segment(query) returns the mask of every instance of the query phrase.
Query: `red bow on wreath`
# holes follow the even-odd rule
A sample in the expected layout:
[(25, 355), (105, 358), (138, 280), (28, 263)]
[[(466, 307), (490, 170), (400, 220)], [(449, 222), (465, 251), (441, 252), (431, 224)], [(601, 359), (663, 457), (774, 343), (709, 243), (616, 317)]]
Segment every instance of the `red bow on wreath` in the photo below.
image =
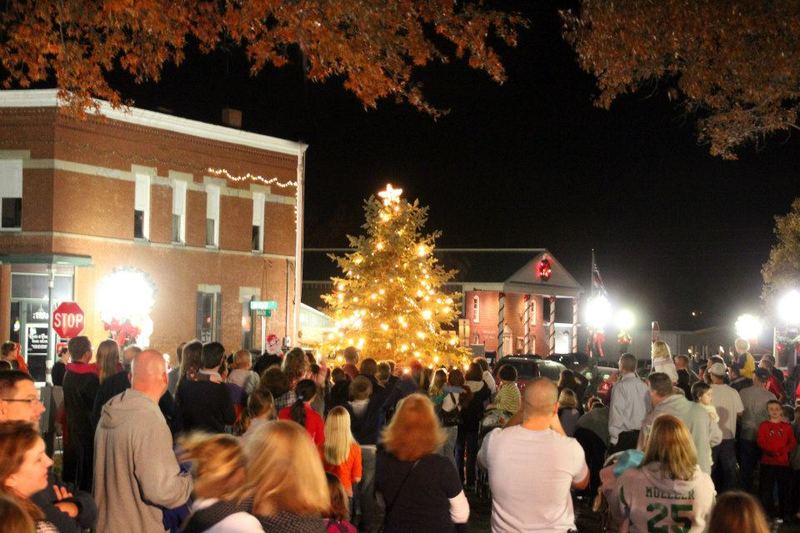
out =
[(134, 341), (141, 331), (139, 327), (133, 326), (127, 319), (124, 323), (120, 323), (117, 319), (112, 319), (111, 323), (103, 322), (104, 329), (111, 332), (111, 337), (117, 342), (119, 346), (124, 346), (129, 340)]

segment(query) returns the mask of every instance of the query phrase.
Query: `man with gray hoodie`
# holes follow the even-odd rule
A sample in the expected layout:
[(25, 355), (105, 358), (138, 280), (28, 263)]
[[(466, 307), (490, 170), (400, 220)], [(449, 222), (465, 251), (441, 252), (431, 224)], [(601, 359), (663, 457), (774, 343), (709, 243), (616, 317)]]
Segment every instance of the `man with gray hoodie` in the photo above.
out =
[(154, 350), (146, 350), (135, 357), (131, 370), (131, 388), (111, 399), (104, 405), (95, 436), (95, 472), (94, 495), (99, 511), (97, 532), (138, 531), (147, 532), (164, 531), (162, 508), (177, 508), (188, 500), (192, 489), (191, 476), (180, 474), (180, 468), (173, 451), (171, 433), (158, 406), (158, 401), (167, 389), (168, 380), (163, 355)]
[(644, 450), (654, 420), (659, 416), (665, 414), (673, 415), (682, 421), (690, 432), (697, 451), (698, 465), (702, 471), (710, 475), (711, 471), (711, 448), (722, 442), (722, 433), (717, 423), (711, 420), (706, 410), (698, 403), (688, 401), (682, 391), (676, 392), (670, 377), (664, 373), (653, 373), (648, 378), (653, 409), (644, 419), (638, 442), (638, 449)]

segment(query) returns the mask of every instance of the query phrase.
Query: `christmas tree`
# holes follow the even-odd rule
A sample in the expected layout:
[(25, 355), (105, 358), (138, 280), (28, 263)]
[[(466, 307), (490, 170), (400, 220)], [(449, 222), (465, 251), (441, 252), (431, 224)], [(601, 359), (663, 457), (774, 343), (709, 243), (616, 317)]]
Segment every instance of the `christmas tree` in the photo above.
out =
[(462, 365), (469, 361), (467, 351), (460, 346), (455, 331), (444, 330), (443, 325), (452, 325), (458, 315), (459, 295), (446, 293), (441, 289), (456, 273), (440, 266), (433, 253), (438, 232), (423, 235), (422, 230), (427, 218), (428, 207), (419, 207), (418, 200), (411, 204), (401, 197), (402, 190), (388, 185), (387, 189), (365, 201), (366, 222), (363, 226), (367, 235), (348, 237), (353, 252), (340, 256), (331, 256), (343, 272), (343, 276), (332, 278), (334, 291), (323, 297), (335, 321), (336, 331), (328, 336), (328, 349), (338, 351), (353, 345), (366, 357), (395, 360), (399, 365), (407, 365), (415, 360), (428, 367)]

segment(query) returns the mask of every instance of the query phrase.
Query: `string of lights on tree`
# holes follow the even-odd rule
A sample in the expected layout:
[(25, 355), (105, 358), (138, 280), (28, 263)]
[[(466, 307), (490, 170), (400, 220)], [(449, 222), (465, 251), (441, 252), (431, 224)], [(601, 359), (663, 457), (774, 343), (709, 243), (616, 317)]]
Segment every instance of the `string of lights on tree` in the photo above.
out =
[(335, 322), (335, 330), (327, 336), (323, 349), (328, 353), (337, 353), (349, 346), (357, 347), (365, 358), (390, 359), (405, 367), (415, 360), (428, 367), (464, 365), (470, 361), (468, 351), (460, 346), (455, 332), (443, 328), (456, 321), (459, 295), (442, 292), (443, 285), (454, 277), (455, 271), (446, 271), (433, 255), (438, 232), (425, 235), (421, 233), (427, 218), (428, 207), (421, 207), (417, 201), (410, 203), (401, 197), (402, 189), (395, 189), (390, 185), (376, 196), (371, 196), (365, 203), (366, 222), (363, 226), (367, 235), (348, 238), (353, 251), (342, 256), (330, 256), (342, 270), (342, 276), (332, 278), (333, 291), (323, 297)]

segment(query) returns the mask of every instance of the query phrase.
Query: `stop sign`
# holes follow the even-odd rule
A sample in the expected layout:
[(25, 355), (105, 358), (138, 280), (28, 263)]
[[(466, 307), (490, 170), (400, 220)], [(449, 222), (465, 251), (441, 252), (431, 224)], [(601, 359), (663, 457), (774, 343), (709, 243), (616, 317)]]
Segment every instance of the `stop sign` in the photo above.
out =
[(53, 314), (53, 328), (60, 337), (65, 338), (72, 338), (78, 335), (83, 330), (84, 324), (84, 314), (79, 305), (75, 302), (62, 302), (56, 309)]

